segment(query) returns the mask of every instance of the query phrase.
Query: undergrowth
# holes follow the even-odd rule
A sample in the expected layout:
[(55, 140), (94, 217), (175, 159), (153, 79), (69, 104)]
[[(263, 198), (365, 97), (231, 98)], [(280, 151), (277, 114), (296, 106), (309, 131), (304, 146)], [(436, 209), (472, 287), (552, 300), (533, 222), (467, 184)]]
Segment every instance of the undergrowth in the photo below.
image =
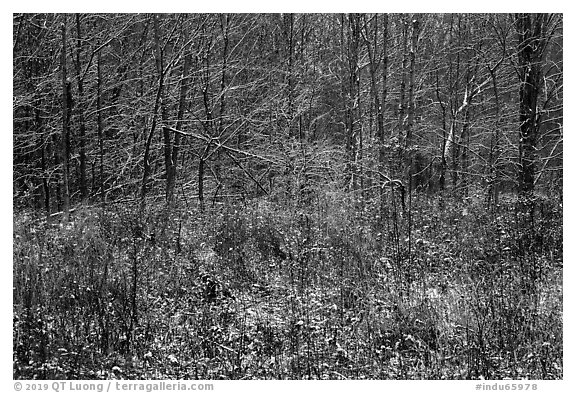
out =
[(432, 199), (424, 195), (414, 196), (408, 210), (353, 201), (344, 195), (328, 195), (313, 208), (287, 208), (264, 199), (240, 206), (222, 206), (203, 212), (173, 208), (148, 211), (143, 220), (131, 207), (79, 208), (68, 223), (50, 222), (29, 212), (14, 215), (13, 277), (14, 305), (13, 339), (14, 379), (93, 379), (104, 378), (147, 379), (365, 379), (500, 379), (505, 378), (562, 379), (562, 207), (560, 202), (542, 199), (527, 202), (510, 200), (489, 210), (472, 200)]

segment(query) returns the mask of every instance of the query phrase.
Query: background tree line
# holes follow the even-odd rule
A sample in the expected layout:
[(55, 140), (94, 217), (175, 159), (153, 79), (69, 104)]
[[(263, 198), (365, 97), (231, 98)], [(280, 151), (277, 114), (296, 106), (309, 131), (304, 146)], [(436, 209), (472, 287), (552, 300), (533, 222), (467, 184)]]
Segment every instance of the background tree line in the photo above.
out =
[(186, 197), (202, 204), (207, 200), (271, 195), (301, 204), (327, 187), (355, 192), (363, 201), (375, 198), (386, 179), (399, 179), (406, 188), (429, 191), (448, 190), (459, 195), (479, 194), (494, 202), (502, 191), (539, 189), (556, 193), (562, 186), (562, 19), (561, 15), (451, 14), (364, 14), (120, 15), (44, 15), (14, 14), (14, 197), (16, 205), (41, 208), (50, 214), (82, 201), (110, 201), (163, 194), (167, 201)]

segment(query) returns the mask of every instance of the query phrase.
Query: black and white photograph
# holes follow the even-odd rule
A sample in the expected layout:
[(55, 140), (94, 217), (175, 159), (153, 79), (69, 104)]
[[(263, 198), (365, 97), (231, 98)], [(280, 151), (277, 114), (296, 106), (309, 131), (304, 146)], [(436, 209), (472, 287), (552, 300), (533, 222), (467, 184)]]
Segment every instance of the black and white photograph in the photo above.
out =
[[(96, 391), (98, 381), (172, 381), (172, 388), (158, 382), (157, 390), (186, 390), (193, 381), (205, 381), (195, 390), (210, 390), (215, 380), (418, 380), (522, 382), (511, 390), (536, 390), (534, 381), (564, 380), (563, 159), (563, 13), (500, 12), (262, 13), (198, 13), (190, 3), (188, 13), (12, 13), (12, 378), (16, 381), (77, 381), (60, 390)], [(491, 390), (488, 383), (469, 386), (469, 390)]]

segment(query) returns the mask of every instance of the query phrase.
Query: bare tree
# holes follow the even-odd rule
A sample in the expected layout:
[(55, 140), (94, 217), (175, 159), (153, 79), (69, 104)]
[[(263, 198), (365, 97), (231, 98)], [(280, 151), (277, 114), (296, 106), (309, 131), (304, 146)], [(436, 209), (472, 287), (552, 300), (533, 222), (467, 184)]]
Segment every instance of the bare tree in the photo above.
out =
[(542, 82), (541, 65), (546, 45), (546, 27), (550, 16), (543, 14), (519, 14), (514, 17), (518, 36), (518, 70), (520, 82), (520, 96), (519, 119), (520, 126), (519, 153), (519, 191), (528, 194), (533, 193), (536, 168), (536, 153), (540, 122), (540, 114), (537, 105)]
[(61, 156), (63, 179), (63, 189), (62, 193), (63, 203), (63, 221), (66, 222), (69, 217), (70, 203), (69, 180), (69, 141), (70, 135), (69, 126), (71, 106), (71, 101), (70, 82), (67, 76), (66, 54), (67, 50), (66, 28), (66, 15), (63, 15), (63, 21), (61, 25), (61, 35), (62, 39), (61, 56), (60, 69), (61, 67), (62, 89), (62, 137)]

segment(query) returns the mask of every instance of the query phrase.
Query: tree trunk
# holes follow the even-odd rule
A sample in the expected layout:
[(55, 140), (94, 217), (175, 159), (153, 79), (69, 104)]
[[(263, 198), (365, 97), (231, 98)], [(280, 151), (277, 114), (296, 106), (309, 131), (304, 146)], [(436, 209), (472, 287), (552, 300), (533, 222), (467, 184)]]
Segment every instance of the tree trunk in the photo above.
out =
[(143, 175), (141, 184), (140, 197), (140, 214), (144, 213), (146, 193), (147, 193), (147, 185), (150, 172), (150, 150), (151, 144), (156, 126), (157, 120), (157, 115), (158, 109), (160, 105), (160, 98), (163, 87), (164, 80), (163, 79), (163, 74), (159, 77), (158, 85), (154, 107), (152, 115), (152, 123), (146, 140), (143, 161)]
[(436, 97), (441, 108), (442, 114), (442, 141), (440, 158), (439, 177), (439, 186), (440, 190), (445, 190), (445, 177), (447, 162), (445, 154), (446, 142), (447, 142), (446, 127), (446, 104), (442, 100), (440, 94), (440, 88), (438, 70), (436, 72)]
[[(353, 190), (358, 189), (357, 169), (359, 134), (356, 126), (359, 110), (359, 75), (358, 71), (360, 31), (359, 14), (348, 14), (348, 26), (346, 38), (346, 56), (348, 63), (347, 77), (348, 81), (345, 93), (347, 97), (346, 102), (346, 128), (347, 142), (346, 146), (348, 155), (348, 171), (350, 178), (349, 187)], [(343, 15), (341, 23), (345, 24), (345, 18)]]
[[(166, 186), (165, 193), (166, 201), (170, 204), (173, 193), (172, 179), (171, 177), (174, 173), (174, 163), (172, 155), (172, 148), (171, 133), (167, 130), (163, 128), (164, 159), (166, 178)], [(164, 54), (160, 44), (161, 33), (157, 14), (155, 14), (153, 18), (155, 52), (156, 68), (159, 80), (163, 80), (165, 71), (164, 68)], [(165, 93), (162, 85), (159, 91), (161, 119), (165, 125), (167, 120)]]
[(84, 110), (85, 105), (83, 101), (84, 99), (84, 91), (83, 78), (81, 74), (81, 66), (82, 38), (81, 29), (80, 14), (75, 14), (77, 39), (76, 58), (76, 71), (78, 91), (78, 103), (77, 107), (79, 112), (79, 150), (80, 172), (80, 195), (83, 202), (85, 201), (88, 195), (87, 187), (86, 168), (86, 128)]
[(286, 19), (284, 23), (288, 25), (286, 28), (288, 51), (288, 84), (288, 134), (290, 138), (294, 137), (296, 133), (293, 123), (294, 113), (294, 79), (293, 74), (294, 52), (294, 14), (291, 13), (286, 16)]
[(411, 41), (409, 55), (410, 59), (409, 72), (409, 76), (407, 112), (407, 117), (405, 127), (405, 147), (407, 148), (411, 145), (412, 137), (412, 131), (414, 119), (415, 105), (415, 100), (414, 96), (415, 84), (414, 78), (416, 61), (416, 55), (419, 32), (419, 22), (414, 15), (412, 22)]
[(205, 161), (203, 157), (201, 157), (199, 162), (198, 173), (198, 197), (200, 210), (203, 211), (204, 209), (204, 165)]
[(99, 51), (97, 56), (97, 103), (96, 101), (97, 109), (97, 124), (98, 138), (99, 160), (99, 178), (100, 198), (102, 203), (106, 202), (105, 201), (105, 189), (104, 172), (104, 168), (103, 161), (104, 163), (103, 132), (102, 109), (102, 84), (101, 61), (101, 56)]
[[(182, 130), (182, 125), (186, 103), (186, 99), (189, 86), (189, 78), (188, 76), (192, 61), (192, 56), (188, 52), (185, 56), (181, 80), (179, 103), (177, 116), (176, 129)], [(177, 167), (178, 157), (181, 140), (181, 134), (176, 133), (174, 137), (174, 143), (172, 149), (172, 154), (171, 161), (172, 163), (170, 172), (167, 173), (167, 189), (168, 203), (173, 202), (175, 184), (177, 175)]]
[(405, 15), (401, 19), (402, 27), (402, 61), (400, 73), (399, 101), (398, 108), (398, 137), (400, 138), (402, 132), (404, 128), (406, 107), (405, 99), (406, 91), (406, 76), (408, 44), (408, 22)]
[[(378, 135), (379, 141), (379, 153), (378, 157), (379, 167), (379, 172), (383, 175), (385, 166), (385, 149), (386, 139), (391, 135), (385, 135), (384, 128), (384, 116), (388, 92), (388, 64), (389, 60), (388, 55), (388, 30), (389, 18), (387, 13), (385, 13), (383, 23), (382, 52), (382, 93), (380, 104), (380, 109), (378, 115), (382, 119), (377, 121), (382, 122), (380, 135)], [(380, 186), (380, 216), (382, 221), (384, 216), (385, 200), (384, 188)], [(381, 181), (384, 179), (378, 179)]]
[(62, 90), (62, 130), (61, 161), (63, 169), (63, 188), (62, 192), (63, 208), (63, 221), (67, 222), (69, 218), (70, 203), (69, 184), (69, 114), (69, 88), (67, 79), (66, 56), (66, 15), (64, 15), (61, 27), (62, 39), (61, 64)]
[(537, 102), (540, 86), (542, 56), (544, 47), (542, 25), (543, 15), (518, 14), (516, 18), (516, 26), (518, 34), (518, 52), (520, 87), (519, 95), (520, 100), (519, 115), (520, 130), (519, 141), (519, 180), (518, 189), (520, 193), (529, 194), (533, 192), (536, 166), (536, 147), (539, 131)]
[(412, 190), (412, 178), (415, 155), (411, 148), (413, 136), (412, 132), (415, 114), (415, 85), (415, 81), (416, 55), (419, 32), (419, 22), (414, 15), (411, 24), (412, 25), (411, 34), (411, 40), (409, 54), (410, 61), (409, 64), (408, 87), (408, 97), (406, 121), (404, 125), (405, 130), (404, 139), (404, 159), (405, 161), (404, 168), (406, 175), (406, 179), (409, 189)]
[(493, 202), (494, 206), (497, 206), (499, 202), (499, 179), (500, 173), (498, 161), (500, 154), (500, 105), (498, 85), (496, 70), (500, 62), (494, 68), (488, 67), (491, 76), (495, 102), (495, 122), (494, 131), (491, 136), (489, 156), (488, 165), (489, 163), (489, 181), (488, 202)]
[[(378, 90), (378, 67), (379, 63), (377, 47), (378, 49), (378, 25), (377, 15), (374, 16), (374, 29), (373, 27), (374, 40), (372, 43), (369, 38), (368, 22), (365, 23), (364, 38), (368, 54), (370, 77), (370, 90), (372, 97), (374, 108), (376, 112), (376, 136), (379, 143), (379, 170), (382, 170), (383, 153), (382, 148), (385, 142), (384, 131), (383, 104), (380, 100), (380, 93)], [(384, 57), (386, 57), (386, 43), (383, 44)], [(385, 84), (386, 71), (382, 73)], [(384, 60), (384, 66), (387, 66), (386, 61), (388, 60)], [(386, 36), (387, 25), (384, 29)]]
[(219, 134), (222, 135), (225, 126), (226, 96), (225, 91), (227, 83), (227, 65), (228, 57), (229, 35), (229, 31), (230, 19), (229, 15), (226, 14), (221, 16), (221, 28), (223, 36), (223, 46), (222, 63), (221, 72), (220, 95), (220, 105), (219, 128)]

